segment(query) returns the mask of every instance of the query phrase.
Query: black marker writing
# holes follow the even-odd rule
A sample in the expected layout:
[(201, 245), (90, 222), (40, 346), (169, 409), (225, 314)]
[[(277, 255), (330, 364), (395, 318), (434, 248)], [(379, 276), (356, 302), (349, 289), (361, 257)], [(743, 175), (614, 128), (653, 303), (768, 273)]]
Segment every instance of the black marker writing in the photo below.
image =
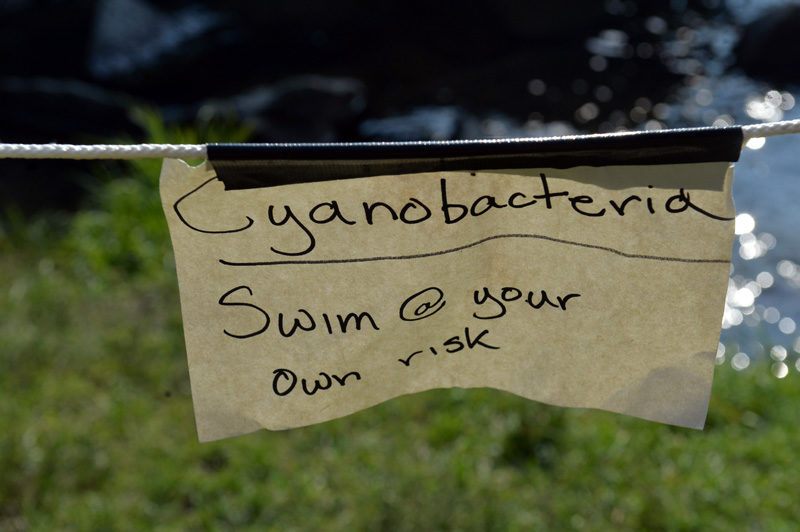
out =
[(410, 296), (401, 304), (399, 311), (399, 316), (402, 321), (417, 321), (432, 316), (444, 307), (446, 303), (442, 290), (437, 287), (429, 287)]
[(248, 216), (245, 216), (247, 223), (243, 226), (233, 229), (221, 229), (213, 230), (200, 228), (188, 222), (179, 207), (181, 203), (213, 181), (219, 180), (215, 177), (206, 181), (177, 200), (173, 205), (173, 209), (181, 222), (187, 227), (195, 231), (208, 234), (217, 234), (234, 233), (246, 230), (253, 225), (254, 220)]
[(243, 339), (258, 335), (267, 330), (270, 324), (270, 317), (265, 311), (253, 304), (244, 302), (231, 302), (227, 301), (228, 297), (241, 290), (246, 291), (251, 297), (253, 294), (252, 290), (247, 286), (242, 285), (234, 288), (222, 295), (218, 301), (218, 304), (224, 306), (239, 306), (253, 309), (259, 312), (265, 320), (264, 325), (260, 328), (254, 331), (248, 333), (240, 334), (231, 333), (227, 329), (223, 329), (224, 334), (236, 338)]
[(281, 226), (285, 224), (291, 219), (305, 234), (310, 241), (306, 248), (296, 252), (282, 251), (273, 247), (269, 248), (275, 253), (287, 256), (294, 256), (303, 255), (314, 249), (316, 242), (315, 238), (311, 231), (299, 220), (289, 206), (284, 206), (285, 212), (285, 217), (279, 222), (274, 216), (274, 206), (270, 205), (267, 210), (269, 222), (274, 226)]
[[(356, 380), (361, 380), (360, 372), (352, 371), (342, 376), (335, 374), (329, 374), (325, 372), (319, 372), (319, 376), (323, 379), (314, 379), (313, 384), (309, 386), (309, 380), (305, 378), (300, 378), (301, 388), (306, 395), (311, 396), (315, 394), (319, 391), (329, 390), (335, 381), (340, 387), (344, 387), (347, 383), (348, 378), (352, 377)], [(292, 370), (281, 368), (273, 371), (272, 389), (276, 396), (285, 396), (291, 393), (295, 388), (298, 382), (298, 377)]]
[[(466, 349), (471, 350), (480, 347), (491, 350), (498, 350), (500, 347), (489, 344), (485, 337), (489, 334), (489, 330), (485, 329), (475, 336), (472, 335), (469, 327), (464, 327), (464, 335), (457, 335), (444, 340), (441, 345), (445, 352), (449, 354), (454, 354)], [(425, 353), (425, 350), (416, 350), (404, 358), (399, 358), (398, 362), (409, 368), (412, 358)], [(431, 346), (426, 349), (435, 357), (440, 355), (435, 346)]]
[[(631, 212), (676, 215), (690, 211), (714, 220), (727, 221), (733, 218), (715, 214), (692, 200), (689, 193), (683, 187), (666, 199), (657, 201), (650, 195), (630, 194), (626, 196), (601, 200), (590, 195), (553, 187), (545, 173), (540, 173), (537, 179), (524, 181), (520, 189), (499, 195), (469, 193), (469, 197), (463, 199), (457, 188), (459, 180), (439, 178), (439, 197), (427, 198), (410, 197), (401, 205), (382, 200), (364, 201), (354, 204), (335, 199), (328, 199), (301, 209), (290, 205), (265, 205), (266, 223), (275, 228), (284, 228), (285, 232), (280, 244), (268, 247), (273, 254), (293, 257), (307, 255), (318, 247), (315, 226), (328, 225), (384, 227), (389, 224), (415, 225), (437, 219), (447, 225), (464, 223), (473, 218), (488, 216), (497, 211), (518, 212), (522, 209), (543, 209), (547, 211), (564, 211), (591, 218), (623, 217)], [(245, 223), (231, 229), (203, 228), (189, 222), (182, 204), (216, 178), (214, 178), (188, 192), (174, 204), (174, 210), (183, 224), (195, 231), (214, 234), (238, 233), (254, 225), (253, 217), (245, 215)]]
[[(326, 312), (315, 314), (304, 308), (298, 308), (295, 317), (279, 311), (277, 317), (279, 335), (284, 338), (290, 338), (300, 331), (310, 332), (322, 327), (330, 335), (337, 333), (345, 334), (354, 330), (358, 331), (371, 328), (376, 331), (380, 329), (373, 316), (367, 311), (330, 314)], [(256, 336), (266, 332), (269, 328), (272, 322), (269, 312), (251, 302), (229, 300), (229, 298), (238, 292), (245, 292), (250, 296), (254, 295), (250, 287), (242, 285), (230, 290), (220, 297), (218, 304), (227, 307), (242, 307), (254, 310), (260, 314), (264, 321), (263, 325), (252, 331), (244, 333), (233, 333), (223, 328), (224, 334), (237, 339), (244, 339)]]
[[(532, 290), (527, 291), (523, 300), (523, 291), (514, 287), (505, 287), (500, 290), (498, 295), (493, 294), (487, 286), (473, 292), (473, 299), (475, 304), (481, 307), (481, 314), (476, 311), (472, 317), (485, 320), (501, 318), (507, 313), (507, 303), (522, 300), (528, 307), (538, 310), (546, 306), (563, 311), (567, 311), (567, 303), (572, 299), (581, 296), (577, 293), (569, 293), (565, 295), (557, 295), (554, 303), (544, 289), (537, 294)], [(482, 307), (487, 304), (487, 308)]]

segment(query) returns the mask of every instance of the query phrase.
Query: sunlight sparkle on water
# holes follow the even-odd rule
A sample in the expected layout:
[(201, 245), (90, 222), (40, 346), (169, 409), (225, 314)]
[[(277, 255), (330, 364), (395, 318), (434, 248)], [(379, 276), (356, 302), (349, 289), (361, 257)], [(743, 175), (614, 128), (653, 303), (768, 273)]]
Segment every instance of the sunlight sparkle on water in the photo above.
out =
[(780, 260), (777, 265), (777, 272), (783, 277), (787, 278), (791, 278), (795, 276), (798, 270), (797, 265), (792, 262), (788, 260)]
[(770, 357), (774, 360), (780, 362), (786, 359), (788, 353), (786, 348), (780, 345), (776, 345), (771, 348), (770, 353)]
[(776, 362), (771, 366), (771, 370), (774, 376), (781, 379), (787, 376), (789, 370), (787, 365), (783, 362)]
[(744, 234), (740, 235), (739, 240), (740, 245), (738, 253), (744, 260), (749, 260), (763, 256), (769, 249), (769, 241), (758, 238), (752, 233), (746, 231)]
[(755, 227), (755, 220), (751, 214), (747, 213), (741, 213), (736, 216), (735, 221), (735, 235), (741, 235), (752, 232)]
[(722, 324), (722, 328), (726, 329), (740, 325), (743, 321), (744, 317), (742, 313), (739, 309), (726, 305), (723, 316)]
[(777, 323), (780, 319), (780, 313), (777, 308), (773, 307), (768, 307), (763, 314), (764, 321), (771, 324)]
[(754, 304), (756, 294), (747, 286), (740, 289), (736, 290), (730, 299), (732, 304), (738, 307), (748, 307)]
[(795, 98), (791, 93), (787, 92), (782, 92), (781, 94), (782, 100), (780, 106), (781, 110), (791, 110), (795, 105)]
[(794, 333), (796, 328), (796, 324), (794, 320), (788, 317), (784, 317), (779, 321), (778, 326), (779, 330), (783, 333), (788, 335)]
[(762, 97), (755, 96), (750, 98), (745, 104), (744, 109), (747, 115), (752, 118), (765, 121), (778, 121), (782, 119), (784, 115), (783, 111), (790, 109), (789, 105), (794, 106), (794, 99), (792, 98), (784, 102), (783, 94), (775, 90), (770, 90)]
[(731, 361), (731, 365), (735, 370), (740, 371), (746, 369), (750, 364), (750, 358), (747, 354), (742, 352), (738, 352), (732, 357)]
[(760, 149), (765, 145), (766, 141), (765, 137), (753, 137), (748, 140), (745, 145), (748, 149), (756, 150)]
[(754, 299), (760, 296), (762, 292), (762, 288), (760, 284), (755, 281), (749, 281), (745, 286), (749, 291), (753, 293)]
[(756, 281), (761, 287), (765, 289), (771, 287), (774, 282), (774, 277), (768, 272), (764, 271), (759, 273), (756, 277)]

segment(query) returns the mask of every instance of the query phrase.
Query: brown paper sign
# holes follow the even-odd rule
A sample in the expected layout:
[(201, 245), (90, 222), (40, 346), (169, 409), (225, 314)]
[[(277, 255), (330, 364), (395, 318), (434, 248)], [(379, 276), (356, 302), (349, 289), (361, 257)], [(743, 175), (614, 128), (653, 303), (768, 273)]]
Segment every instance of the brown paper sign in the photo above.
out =
[(210, 166), (191, 167), (179, 160), (165, 160), (161, 177), (161, 194), (175, 252), (192, 389), (199, 439), (209, 441), (266, 428), (275, 430), (308, 425), (347, 415), (398, 396), (441, 387), (490, 387), (554, 405), (598, 408), (680, 426), (702, 428), (705, 422), (727, 282), (733, 235), (732, 166), (725, 162), (662, 165), (419, 173), (227, 191)]

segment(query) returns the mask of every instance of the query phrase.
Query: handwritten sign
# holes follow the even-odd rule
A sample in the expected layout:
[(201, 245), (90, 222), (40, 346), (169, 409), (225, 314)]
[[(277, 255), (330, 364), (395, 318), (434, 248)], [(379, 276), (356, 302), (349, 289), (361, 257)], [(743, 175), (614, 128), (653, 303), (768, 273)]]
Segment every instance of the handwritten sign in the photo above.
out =
[(203, 442), (262, 429), (286, 429), (335, 419), (404, 394), (444, 387), (490, 387), (554, 405), (598, 408), (681, 426), (701, 428), (705, 421), (733, 238), (730, 164), (726, 162), (433, 172), (316, 182), (228, 191), (210, 166), (191, 167), (179, 160), (165, 160), (161, 177), (161, 193), (175, 252), (198, 433)]

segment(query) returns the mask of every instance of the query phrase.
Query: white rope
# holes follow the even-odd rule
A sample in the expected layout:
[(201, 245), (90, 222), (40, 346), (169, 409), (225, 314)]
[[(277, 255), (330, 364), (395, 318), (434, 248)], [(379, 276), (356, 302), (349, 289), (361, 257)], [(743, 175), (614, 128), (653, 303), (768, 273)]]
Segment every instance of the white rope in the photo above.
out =
[(58, 144), (10, 144), (0, 143), (0, 158), (45, 159), (127, 159), (150, 158), (206, 158), (206, 145), (196, 145), (150, 144), (128, 145), (80, 145)]
[[(101, 144), (95, 145), (45, 144), (26, 144), (0, 143), (0, 159), (6, 158), (29, 159), (127, 159), (150, 158), (206, 158), (207, 153), (205, 144), (160, 144), (114, 145)], [(745, 140), (756, 137), (762, 137), (787, 134), (800, 133), (800, 119), (794, 120), (741, 126)], [(637, 132), (626, 132), (626, 134), (634, 134)]]
[(745, 140), (756, 137), (762, 137), (789, 134), (800, 133), (800, 119), (792, 120), (759, 124), (748, 125), (742, 126), (742, 130)]

